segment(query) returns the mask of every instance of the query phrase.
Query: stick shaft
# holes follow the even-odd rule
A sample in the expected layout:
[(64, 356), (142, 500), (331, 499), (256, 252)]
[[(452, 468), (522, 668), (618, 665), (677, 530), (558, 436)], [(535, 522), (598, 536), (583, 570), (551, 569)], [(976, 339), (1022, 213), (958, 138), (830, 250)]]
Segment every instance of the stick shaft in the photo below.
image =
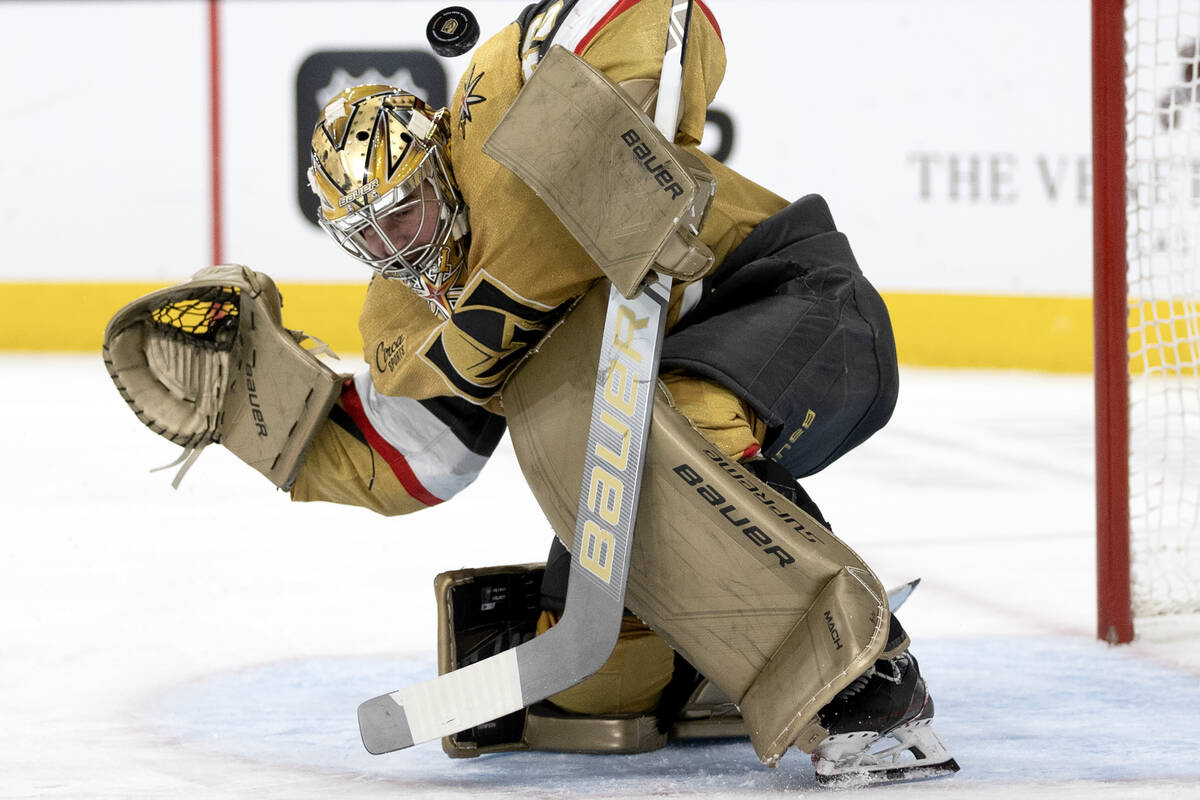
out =
[(687, 39), (693, 4), (692, 0), (673, 0), (668, 19), (668, 29), (663, 62), (660, 76), (658, 98), (654, 120), (656, 127), (669, 139), (673, 141), (682, 103), (682, 81)]

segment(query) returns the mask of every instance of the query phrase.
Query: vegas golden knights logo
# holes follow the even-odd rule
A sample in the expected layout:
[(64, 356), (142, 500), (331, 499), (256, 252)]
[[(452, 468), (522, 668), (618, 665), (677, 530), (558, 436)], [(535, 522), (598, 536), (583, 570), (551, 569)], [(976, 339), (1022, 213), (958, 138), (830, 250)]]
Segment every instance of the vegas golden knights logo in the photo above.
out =
[(497, 392), (512, 369), (525, 355), (529, 347), (539, 341), (547, 328), (558, 316), (559, 308), (544, 305), (522, 297), (482, 269), (465, 287), (450, 319), (440, 326), (421, 349), (421, 358), (440, 374), (454, 393), (474, 403), (483, 404)]

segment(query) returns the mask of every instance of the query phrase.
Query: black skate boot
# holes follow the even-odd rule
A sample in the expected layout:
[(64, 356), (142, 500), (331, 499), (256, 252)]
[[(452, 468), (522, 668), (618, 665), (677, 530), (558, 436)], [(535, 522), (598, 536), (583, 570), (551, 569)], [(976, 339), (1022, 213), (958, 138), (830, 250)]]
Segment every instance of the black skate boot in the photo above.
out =
[(934, 704), (920, 675), (917, 661), (904, 646), (907, 638), (894, 617), (886, 655), (847, 687), (819, 712), (819, 721), (830, 733), (812, 752), (818, 784), (850, 786), (934, 777), (959, 771), (958, 765), (930, 727), (934, 713)]

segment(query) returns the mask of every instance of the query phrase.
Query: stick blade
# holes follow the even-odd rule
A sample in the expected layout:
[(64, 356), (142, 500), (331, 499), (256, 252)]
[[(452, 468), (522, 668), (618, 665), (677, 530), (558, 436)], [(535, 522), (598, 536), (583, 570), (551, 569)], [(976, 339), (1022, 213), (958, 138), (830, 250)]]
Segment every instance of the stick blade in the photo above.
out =
[(895, 612), (902, 606), (915, 589), (922, 579), (917, 578), (913, 580), (895, 587), (887, 591), (890, 611)]
[(358, 709), (359, 730), (364, 746), (370, 754), (377, 755), (410, 747), (415, 744), (404, 708), (389, 695), (384, 694), (361, 703)]

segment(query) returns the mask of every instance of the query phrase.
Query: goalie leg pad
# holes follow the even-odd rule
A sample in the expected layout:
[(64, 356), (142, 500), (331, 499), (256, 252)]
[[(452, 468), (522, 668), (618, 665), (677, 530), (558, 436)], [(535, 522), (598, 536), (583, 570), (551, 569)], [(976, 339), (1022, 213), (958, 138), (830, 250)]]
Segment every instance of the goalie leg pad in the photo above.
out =
[[(803, 737), (821, 707), (873, 663), (885, 646), (889, 620), (885, 590), (862, 560), (826, 528), (711, 446), (659, 392), (655, 405), (625, 604), (740, 706), (754, 747), (762, 762), (773, 765), (790, 745)], [(577, 421), (586, 414), (594, 389), (605, 293), (595, 288), (540, 345), (539, 355), (528, 360), (507, 384), (502, 395), (514, 446), (527, 480), (561, 540), (571, 541), (588, 434)], [(617, 440), (602, 444), (611, 450), (625, 445)]]

